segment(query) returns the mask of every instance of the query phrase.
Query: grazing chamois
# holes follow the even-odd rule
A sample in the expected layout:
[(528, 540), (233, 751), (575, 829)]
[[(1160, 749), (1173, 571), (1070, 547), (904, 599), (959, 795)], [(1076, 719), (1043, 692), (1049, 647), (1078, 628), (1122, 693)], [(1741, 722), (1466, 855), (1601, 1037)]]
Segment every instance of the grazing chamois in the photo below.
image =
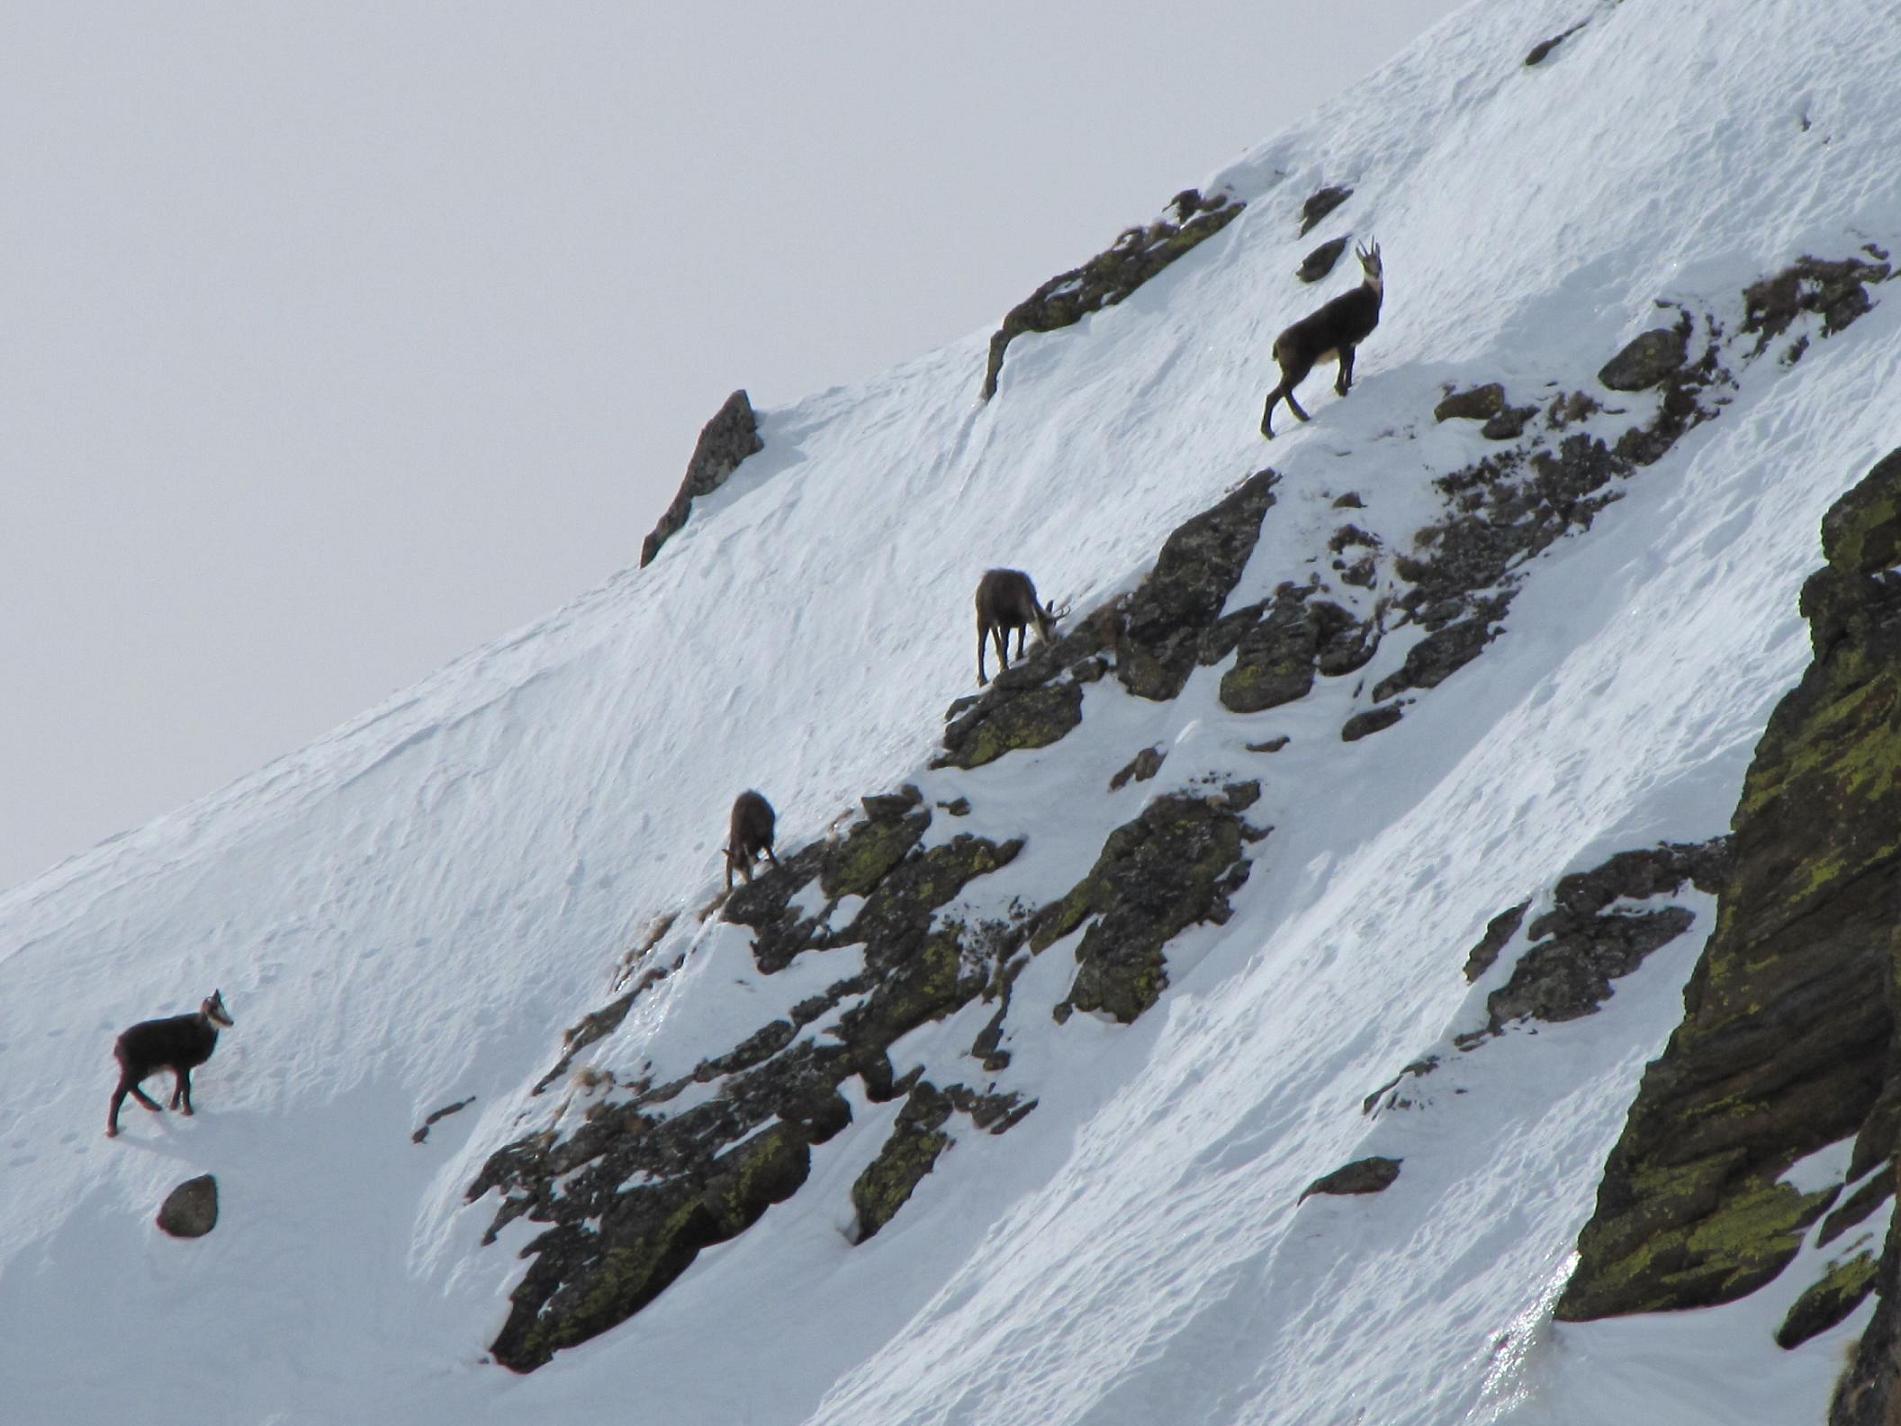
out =
[(1272, 439), (1271, 415), (1277, 402), (1284, 398), (1296, 417), (1304, 422), (1310, 418), (1295, 399), (1295, 388), (1318, 362), (1338, 358), (1336, 392), (1344, 398), (1350, 387), (1356, 348), (1378, 325), (1383, 292), (1383, 273), (1378, 243), (1355, 249), (1364, 273), (1362, 285), (1334, 298), (1281, 332), (1273, 344), (1273, 356), (1281, 371), (1281, 381), (1267, 396), (1261, 427), (1263, 436)]
[(728, 844), (725, 850), (726, 868), (726, 891), (732, 891), (734, 870), (739, 869), (750, 884), (756, 861), (762, 853), (775, 867), (779, 866), (772, 850), (776, 818), (774, 810), (764, 796), (755, 791), (749, 790), (738, 795), (732, 809)]
[(1043, 643), (1053, 639), (1057, 623), (1069, 612), (1067, 604), (1052, 610), (1039, 602), (1032, 579), (1021, 570), (991, 569), (982, 576), (976, 592), (978, 681), (981, 687), (988, 682), (985, 664), (985, 639), (993, 639), (1003, 670), (1009, 669), (1009, 633), (1017, 633), (1017, 658), (1022, 659), (1028, 628), (1033, 625)]
[(119, 1110), (128, 1092), (150, 1111), (161, 1112), (161, 1106), (142, 1091), (140, 1082), (163, 1067), (171, 1069), (176, 1079), (170, 1106), (188, 1116), (193, 1113), (190, 1095), (190, 1069), (208, 1061), (217, 1043), (219, 1026), (229, 1027), (234, 1024), (224, 1005), (220, 990), (204, 1000), (197, 1012), (139, 1022), (121, 1033), (114, 1044), (114, 1054), (122, 1073), (109, 1105), (107, 1137), (117, 1136)]

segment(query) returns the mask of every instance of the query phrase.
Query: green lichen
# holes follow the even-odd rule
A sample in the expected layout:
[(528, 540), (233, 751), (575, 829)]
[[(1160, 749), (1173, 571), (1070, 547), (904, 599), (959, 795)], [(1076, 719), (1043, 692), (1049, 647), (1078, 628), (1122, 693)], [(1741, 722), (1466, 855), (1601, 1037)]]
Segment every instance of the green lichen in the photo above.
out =
[(981, 710), (973, 722), (956, 724), (946, 733), (946, 753), (936, 764), (969, 769), (986, 765), (1013, 750), (1035, 749), (1055, 743), (1081, 722), (1083, 691), (1079, 683), (1065, 682), (992, 697), (997, 701)]
[(1879, 1262), (1871, 1250), (1850, 1258), (1832, 1262), (1822, 1278), (1806, 1290), (1791, 1307), (1774, 1337), (1778, 1345), (1788, 1351), (1845, 1320), (1875, 1289)]
[(923, 810), (895, 821), (860, 821), (826, 859), (821, 874), (821, 888), (828, 898), (869, 894), (922, 837), (930, 822), (930, 812)]
[(901, 1123), (874, 1159), (853, 1183), (850, 1194), (857, 1216), (857, 1242), (871, 1238), (897, 1214), (952, 1140), (942, 1131)]

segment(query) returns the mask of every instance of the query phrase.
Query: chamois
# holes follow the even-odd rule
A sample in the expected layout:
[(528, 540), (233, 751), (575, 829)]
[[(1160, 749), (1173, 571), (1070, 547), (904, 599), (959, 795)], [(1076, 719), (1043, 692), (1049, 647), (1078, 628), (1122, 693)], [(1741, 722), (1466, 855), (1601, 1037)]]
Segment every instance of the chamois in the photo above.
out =
[(161, 1106), (144, 1093), (139, 1082), (162, 1068), (172, 1069), (176, 1080), (170, 1106), (188, 1116), (193, 1113), (190, 1095), (190, 1069), (206, 1062), (215, 1050), (219, 1026), (231, 1027), (234, 1023), (222, 1000), (221, 991), (214, 990), (213, 995), (205, 999), (197, 1012), (139, 1022), (121, 1033), (114, 1044), (114, 1055), (122, 1071), (110, 1103), (107, 1137), (117, 1136), (119, 1110), (128, 1092), (150, 1111), (161, 1112)]
[(1320, 308), (1281, 331), (1273, 344), (1273, 355), (1281, 370), (1281, 383), (1268, 393), (1261, 423), (1262, 436), (1272, 439), (1271, 415), (1276, 404), (1282, 398), (1302, 423), (1310, 418), (1295, 399), (1295, 388), (1317, 363), (1334, 357), (1339, 361), (1335, 389), (1343, 398), (1350, 388), (1356, 348), (1378, 325), (1383, 291), (1383, 274), (1378, 242), (1355, 250), (1364, 272), (1362, 285), (1325, 302)]
[(776, 818), (774, 810), (764, 796), (754, 790), (743, 791), (736, 799), (731, 812), (729, 839), (725, 850), (726, 868), (726, 891), (732, 891), (734, 870), (739, 869), (750, 884), (756, 861), (762, 853), (775, 867), (779, 866), (772, 850)]
[(1068, 612), (1067, 604), (1052, 610), (1039, 602), (1032, 579), (1024, 572), (1010, 569), (991, 569), (982, 576), (976, 592), (978, 681), (981, 687), (989, 682), (985, 666), (985, 639), (993, 639), (1003, 670), (1009, 670), (1009, 632), (1017, 633), (1017, 657), (1022, 659), (1029, 626), (1035, 626), (1040, 640), (1047, 643), (1054, 637), (1056, 625)]

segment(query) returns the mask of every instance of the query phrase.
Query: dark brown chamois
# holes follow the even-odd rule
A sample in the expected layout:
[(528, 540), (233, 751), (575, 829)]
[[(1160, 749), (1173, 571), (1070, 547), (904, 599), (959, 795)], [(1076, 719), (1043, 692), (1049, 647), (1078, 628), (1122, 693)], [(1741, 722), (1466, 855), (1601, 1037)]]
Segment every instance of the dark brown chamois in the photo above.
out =
[(992, 569), (983, 574), (976, 592), (978, 681), (981, 687), (988, 682), (985, 666), (985, 639), (993, 639), (1003, 671), (1009, 669), (1009, 633), (1017, 633), (1017, 658), (1022, 659), (1028, 628), (1034, 626), (1041, 641), (1047, 642), (1054, 638), (1056, 625), (1068, 612), (1067, 604), (1053, 610), (1040, 604), (1031, 578), (1020, 570)]
[(217, 990), (193, 1013), (139, 1022), (118, 1035), (113, 1051), (122, 1073), (109, 1105), (107, 1137), (117, 1136), (119, 1109), (128, 1092), (150, 1111), (161, 1112), (161, 1106), (142, 1091), (140, 1082), (163, 1067), (172, 1070), (176, 1079), (170, 1106), (188, 1116), (193, 1113), (190, 1095), (190, 1070), (210, 1059), (218, 1039), (218, 1027), (234, 1025)]
[(726, 868), (726, 891), (732, 891), (734, 869), (740, 870), (748, 883), (752, 880), (754, 864), (762, 853), (775, 868), (779, 865), (772, 849), (776, 819), (774, 810), (764, 796), (755, 791), (749, 790), (738, 795), (732, 809), (728, 844), (725, 850)]
[(1297, 418), (1304, 422), (1310, 418), (1295, 399), (1295, 388), (1318, 362), (1338, 358), (1336, 392), (1344, 398), (1350, 388), (1356, 348), (1378, 325), (1383, 292), (1383, 276), (1379, 245), (1355, 249), (1364, 273), (1362, 285), (1334, 298), (1281, 332), (1273, 344), (1273, 355), (1281, 371), (1281, 383), (1268, 393), (1261, 424), (1262, 436), (1272, 439), (1271, 415), (1277, 402), (1284, 399)]

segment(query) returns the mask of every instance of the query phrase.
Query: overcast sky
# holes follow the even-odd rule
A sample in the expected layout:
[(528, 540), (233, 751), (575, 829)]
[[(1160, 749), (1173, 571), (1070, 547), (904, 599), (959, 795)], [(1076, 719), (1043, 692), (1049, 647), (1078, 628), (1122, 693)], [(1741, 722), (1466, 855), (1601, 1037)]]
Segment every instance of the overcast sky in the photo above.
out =
[(1460, 1), (1041, 3), (600, 4), (0, 2), (0, 701), (0, 887), (282, 756), (459, 654), (553, 609), (627, 564), (677, 485), (700, 424), (740, 385), (763, 407), (859, 378), (994, 322), (1034, 287), (1385, 60)]

